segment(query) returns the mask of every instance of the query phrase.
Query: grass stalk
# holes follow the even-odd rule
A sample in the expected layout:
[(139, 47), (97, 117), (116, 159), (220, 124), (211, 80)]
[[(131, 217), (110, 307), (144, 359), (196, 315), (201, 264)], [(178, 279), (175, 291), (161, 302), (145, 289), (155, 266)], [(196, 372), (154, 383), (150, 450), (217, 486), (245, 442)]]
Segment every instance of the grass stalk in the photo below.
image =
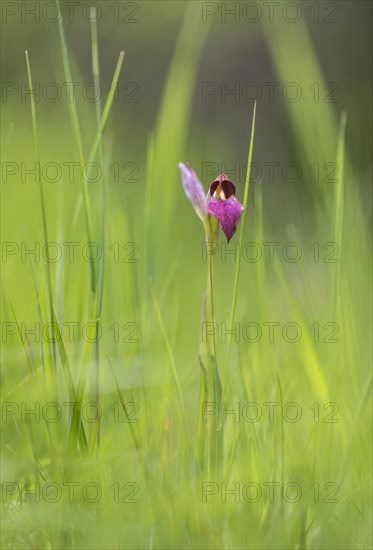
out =
[[(159, 304), (152, 285), (150, 283), (150, 287), (153, 304), (160, 329), (162, 336), (167, 352), (169, 359), (172, 374), (176, 388), (178, 398), (179, 402), (179, 408), (181, 416), (182, 417), (186, 432), (188, 436), (188, 440), (191, 444), (192, 440), (190, 430), (187, 418), (185, 414), (186, 408), (177, 371), (173, 352), (171, 346), (164, 324), (160, 309)], [(200, 476), (200, 471), (198, 461), (195, 455), (194, 458), (196, 462), (197, 470)]]
[[(87, 237), (88, 243), (92, 243), (93, 233), (92, 218), (88, 187), (88, 184), (84, 176), (84, 168), (85, 164), (84, 159), (83, 146), (77, 109), (71, 72), (64, 29), (62, 15), (58, 19), (60, 44), (65, 78), (69, 95), (69, 105), (70, 115), (74, 137), (76, 147), (80, 166), (80, 176), (81, 188), (83, 199), (84, 209)], [(88, 248), (91, 280), (91, 287), (93, 294), (96, 290), (96, 277), (94, 260), (91, 254), (91, 247)], [(57, 8), (60, 14), (61, 12), (59, 0), (56, 0)]]
[(101, 142), (102, 136), (104, 133), (112, 106), (114, 100), (115, 92), (118, 82), (123, 62), (125, 51), (120, 51), (115, 71), (113, 77), (108, 96), (106, 100), (102, 114), (95, 137), (88, 155), (88, 164), (93, 162)]
[[(339, 247), (339, 253), (340, 259), (342, 254), (342, 238), (344, 199), (344, 188), (345, 166), (345, 136), (347, 116), (345, 111), (341, 113), (337, 147), (337, 165), (339, 169), (338, 174), (338, 179), (335, 190), (335, 203), (334, 236), (335, 242)], [(337, 298), (339, 291), (340, 274), (341, 270), (339, 261), (336, 267), (333, 283), (333, 311), (336, 316), (337, 314)]]
[[(108, 95), (102, 112), (102, 116), (89, 152), (87, 165), (89, 166), (94, 160), (98, 151), (102, 137), (104, 134), (111, 109), (114, 99), (115, 91), (118, 84), (118, 81), (123, 62), (124, 55), (124, 51), (120, 51), (116, 67), (113, 77)], [(82, 198), (81, 196), (76, 205), (74, 213), (72, 226), (75, 227), (79, 216), (82, 205)]]
[[(100, 190), (101, 191), (100, 202), (101, 209), (100, 212), (100, 232), (101, 258), (99, 266), (99, 272), (98, 291), (96, 295), (97, 304), (96, 305), (97, 314), (96, 321), (96, 333), (94, 349), (95, 377), (94, 400), (99, 411), (100, 409), (100, 340), (99, 336), (100, 332), (100, 323), (102, 307), (104, 281), (105, 263), (105, 234), (106, 200), (105, 165), (104, 164), (104, 150), (101, 133), (101, 138), (99, 142), (99, 155), (101, 167), (102, 178)], [(91, 36), (92, 58), (92, 68), (93, 76), (96, 88), (101, 89), (100, 69), (99, 60), (97, 25), (96, 21), (97, 17), (97, 8), (91, 7)], [(102, 118), (101, 96), (95, 103), (97, 132), (99, 131)], [(97, 449), (100, 445), (100, 432), (101, 420), (99, 417), (95, 423), (96, 439)]]
[[(255, 101), (253, 110), (250, 142), (248, 156), (247, 170), (246, 174), (243, 206), (244, 208), (240, 223), (239, 244), (239, 250), (242, 251), (242, 246), (247, 209), (249, 190), (250, 179), (254, 140), (255, 130), (256, 108), (256, 103)], [(237, 301), (239, 280), (241, 261), (240, 257), (236, 267), (233, 291), (233, 295), (230, 318), (230, 332), (228, 352), (228, 365), (230, 359), (232, 344), (234, 321), (235, 323), (235, 317)]]
[[(34, 93), (30, 94), (32, 120), (33, 128), (35, 152), (36, 164), (37, 162), (41, 211), (42, 215), (42, 226), (43, 230), (44, 246), (47, 247), (49, 242), (45, 200), (44, 194), (42, 173), (41, 169), (40, 152), (38, 132)], [(45, 263), (46, 267), (47, 284), (49, 304), (49, 312), (50, 322), (53, 323), (53, 295), (51, 271), (50, 263), (48, 259)], [(25, 53), (26, 59), (29, 86), (31, 91), (33, 89), (33, 83), (29, 58), (27, 50)], [(56, 354), (55, 345), (52, 341), (51, 346), (51, 355), (53, 368), (56, 369)]]

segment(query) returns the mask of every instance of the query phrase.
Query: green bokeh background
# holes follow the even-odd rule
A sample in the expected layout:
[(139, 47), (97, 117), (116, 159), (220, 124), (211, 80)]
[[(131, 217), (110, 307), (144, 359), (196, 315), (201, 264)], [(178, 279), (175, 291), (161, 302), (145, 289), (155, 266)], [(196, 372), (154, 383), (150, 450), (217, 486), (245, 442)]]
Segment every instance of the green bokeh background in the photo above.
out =
[[(87, 240), (78, 168), (71, 182), (64, 164), (78, 161), (69, 113), (58, 28), (52, 2), (2, 2), (2, 189), (2, 402), (19, 404), (17, 413), (2, 417), (2, 482), (29, 483), (98, 482), (103, 496), (96, 504), (78, 496), (68, 503), (65, 493), (57, 503), (3, 494), (2, 548), (371, 548), (371, 230), (371, 166), (372, 4), (364, 1), (275, 2), (273, 20), (269, 18), (268, 3), (176, 1), (95, 2), (100, 14), (97, 27), (104, 104), (120, 51), (125, 50), (117, 97), (112, 106), (103, 138), (106, 202), (104, 213), (106, 240), (101, 336), (98, 347), (84, 339), (81, 328), (95, 318), (88, 263), (81, 253)], [(238, 199), (243, 200), (252, 115), (254, 86), (263, 94), (258, 96), (253, 160), (262, 177), (252, 168), (243, 245), (255, 241), (264, 255), (256, 263), (241, 257), (236, 321), (241, 329), (229, 355), (221, 323), (229, 324), (236, 264), (234, 254), (225, 255), (223, 234), (216, 259), (215, 307), (217, 358), (223, 381), (223, 399), (228, 408), (252, 402), (259, 403), (264, 416), (256, 423), (228, 417), (224, 427), (224, 465), (219, 477), (202, 480), (219, 484), (218, 492), (203, 502), (201, 480), (196, 479), (193, 456), (198, 409), (200, 315), (208, 265), (203, 261), (204, 231), (182, 189), (177, 163), (190, 160), (205, 187), (223, 170), (236, 182)], [(88, 454), (77, 443), (72, 448), (68, 413), (56, 424), (21, 416), (21, 404), (69, 401), (60, 349), (32, 335), (26, 341), (6, 333), (14, 323), (29, 328), (49, 321), (48, 289), (45, 260), (20, 254), (22, 247), (44, 246), (39, 187), (32, 173), (22, 177), (23, 170), (35, 167), (35, 149), (28, 87), (25, 49), (29, 55), (34, 84), (40, 83), (40, 98), (35, 98), (42, 167), (53, 161), (63, 168), (59, 182), (43, 181), (49, 240), (62, 246), (65, 254), (51, 266), (53, 303), (60, 323), (79, 323), (73, 342), (62, 332), (74, 389), (84, 380), (84, 403), (94, 401), (97, 367), (100, 373), (101, 436), (97, 446), (97, 424), (83, 420), (89, 443)], [(93, 82), (89, 2), (69, 2), (75, 16), (69, 21), (68, 2), (61, 2), (85, 160), (96, 133), (95, 104), (82, 94), (83, 85)], [(264, 494), (258, 502), (221, 498), (221, 484), (249, 483), (260, 483)], [(102, 178), (88, 185), (94, 241), (101, 244)], [(290, 504), (277, 493), (272, 504), (264, 490), (267, 482), (297, 482), (302, 488), (301, 500)], [(278, 411), (271, 423), (265, 403), (297, 403), (303, 414), (298, 423), (287, 422)], [(109, 485), (138, 483), (137, 503), (115, 503)], [(138, 403), (138, 424), (124, 422), (110, 360), (124, 400)], [(259, 323), (263, 332), (259, 342), (247, 342), (241, 330), (249, 321)], [(280, 335), (285, 323), (298, 323), (303, 336), (293, 344)], [(282, 254), (288, 242), (296, 242), (303, 256), (295, 263)], [(295, 82), (302, 95), (296, 103), (283, 98), (282, 89)], [(281, 172), (288, 163), (297, 163), (302, 175), (291, 183)], [(337, 502), (324, 502), (326, 483), (338, 484)], [(46, 100), (48, 82), (63, 90), (60, 101)], [(281, 323), (273, 343), (269, 341), (264, 323)], [(78, 242), (74, 262), (68, 260), (63, 242)], [(337, 406), (337, 423), (324, 422), (330, 402)], [(324, 341), (332, 325), (338, 327), (337, 342)], [(279, 243), (272, 262), (264, 243)], [(211, 82), (218, 92), (204, 99), (203, 89)], [(129, 322), (135, 325), (137, 342), (128, 342)], [(319, 322), (321, 340), (316, 343), (310, 327)], [(315, 502), (310, 486), (320, 483), (320, 502)], [(172, 368), (174, 364), (184, 399), (180, 401)], [(319, 403), (322, 419), (315, 423), (312, 405)], [(114, 163), (121, 165), (120, 181), (114, 181)], [(41, 16), (23, 16), (31, 4)], [(120, 261), (114, 261), (114, 243), (120, 243)], [(267, 86), (276, 81), (273, 102), (269, 98)], [(221, 94), (224, 87), (237, 89), (238, 96)], [(137, 22), (114, 21), (118, 9), (120, 17), (135, 18)], [(114, 403), (119, 406), (120, 422), (114, 422)], [(137, 263), (123, 261), (133, 249)], [(114, 341), (114, 326), (120, 326), (120, 342)], [(267, 163), (278, 163), (271, 179)], [(224, 20), (224, 8), (237, 10)], [(237, 234), (226, 250), (235, 251)], [(336, 249), (335, 262), (328, 262), (328, 254)], [(337, 169), (336, 177), (328, 177), (330, 166)], [(319, 182), (310, 166), (319, 166)], [(128, 181), (133, 166), (136, 181)], [(99, 279), (101, 262), (94, 264)], [(204, 18), (205, 9), (217, 12)], [(326, 94), (335, 89), (332, 103)], [(127, 101), (133, 90), (135, 102)]]

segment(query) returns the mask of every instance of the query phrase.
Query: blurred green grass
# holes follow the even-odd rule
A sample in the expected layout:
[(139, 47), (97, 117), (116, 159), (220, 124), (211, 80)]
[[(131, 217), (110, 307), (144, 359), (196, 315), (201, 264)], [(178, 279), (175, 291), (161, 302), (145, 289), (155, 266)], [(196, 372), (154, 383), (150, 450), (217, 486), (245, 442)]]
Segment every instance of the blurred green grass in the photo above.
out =
[[(325, 78), (323, 71), (333, 72), (325, 50), (317, 52), (312, 41), (322, 44), (323, 32), (310, 24), (261, 26), (239, 28), (236, 42), (236, 27), (202, 24), (198, 3), (162, 4), (162, 21), (158, 30), (152, 23), (158, 8), (147, 2), (141, 3), (145, 33), (130, 27), (97, 23), (102, 80), (110, 83), (120, 49), (126, 52), (119, 83), (140, 82), (139, 104), (113, 103), (102, 145), (106, 179), (105, 237), (106, 242), (100, 346), (90, 342), (97, 318), (97, 294), (91, 291), (89, 263), (81, 252), (87, 240), (83, 209), (74, 224), (74, 213), (81, 198), (80, 180), (44, 183), (48, 237), (53, 243), (78, 242), (75, 262), (66, 257), (50, 266), (55, 311), (60, 323), (79, 323), (73, 340), (63, 331), (64, 350), (30, 335), (25, 344), (15, 335), (2, 340), (2, 403), (65, 403), (75, 399), (65, 379), (67, 363), (76, 392), (80, 386), (82, 404), (96, 401), (96, 366), (100, 373), (100, 444), (97, 448), (97, 423), (82, 417), (89, 448), (86, 454), (79, 443), (79, 414), (72, 422), (66, 405), (60, 422), (26, 421), (19, 412), (2, 420), (2, 482), (29, 483), (80, 483), (72, 500), (66, 490), (55, 504), (42, 497), (38, 503), (2, 494), (2, 548), (371, 548), (371, 353), (371, 273), (368, 201), (369, 157), (366, 152), (370, 129), (356, 127), (356, 120), (366, 120), (363, 105), (370, 76), (360, 75), (361, 103), (355, 97), (356, 84), (342, 88), (342, 105), (312, 103), (272, 105), (258, 102), (254, 160), (296, 161), (303, 165), (333, 161), (344, 165), (335, 184), (314, 184), (309, 174), (298, 184), (263, 181), (251, 183), (243, 243), (257, 241), (265, 255), (264, 242), (279, 242), (274, 261), (242, 261), (235, 319), (241, 331), (229, 354), (220, 323), (229, 324), (236, 263), (234, 255), (222, 256), (223, 240), (216, 261), (215, 317), (219, 325), (217, 359), (225, 380), (223, 399), (229, 408), (255, 401), (263, 410), (259, 422), (235, 421), (228, 414), (224, 429), (224, 465), (221, 479), (201, 480), (241, 488), (248, 482), (260, 484), (264, 496), (257, 502), (220, 498), (220, 489), (205, 502), (193, 459), (194, 436), (188, 436), (196, 431), (199, 374), (198, 351), (200, 311), (208, 264), (202, 261), (203, 237), (201, 226), (184, 195), (176, 164), (189, 159), (201, 176), (204, 161), (246, 163), (252, 103), (200, 103), (201, 82), (229, 80), (227, 64), (234, 61), (244, 83), (261, 79), (269, 58), (280, 82), (302, 81), (302, 87)], [(49, 309), (46, 264), (31, 257), (22, 263), (20, 251), (2, 263), (2, 328), (16, 320), (28, 327), (48, 323)], [(31, 175), (24, 184), (18, 175), (2, 183), (2, 242), (44, 244), (38, 185)], [(4, 67), (5, 79), (28, 81), (23, 49), (28, 49), (33, 81), (64, 81), (57, 27), (45, 28), (50, 46), (44, 52), (38, 25), (5, 26), (5, 32), (15, 32), (19, 46)], [(68, 116), (71, 106), (66, 99), (55, 104), (35, 103), (42, 163), (79, 161)], [(2, 105), (3, 136), (10, 135), (2, 161), (35, 163), (30, 103), (13, 96)], [(91, 82), (90, 25), (65, 25), (73, 80)], [(76, 98), (85, 159), (97, 130), (95, 106)], [(101, 242), (102, 180), (88, 185), (94, 242)], [(265, 495), (269, 482), (298, 482), (303, 496), (297, 503), (286, 502), (276, 491), (273, 504)], [(113, 185), (110, 167), (116, 161), (138, 163), (139, 182)], [(275, 409), (274, 423), (269, 421), (266, 403), (297, 403), (303, 414), (298, 423), (289, 422)], [(246, 342), (241, 329), (249, 322), (259, 322), (264, 334), (258, 343)], [(287, 262), (280, 253), (287, 242), (298, 242), (303, 254), (298, 263)], [(297, 322), (303, 337), (294, 344), (280, 335), (284, 323)], [(97, 504), (82, 495), (83, 484), (93, 482), (103, 489)], [(216, 35), (225, 32), (236, 45), (245, 45), (242, 59), (234, 57), (237, 46), (218, 45)], [(119, 400), (134, 402), (137, 423), (127, 423)], [(337, 342), (325, 343), (326, 323), (338, 324)], [(281, 323), (273, 344), (265, 335), (265, 322)], [(323, 249), (324, 244), (337, 242), (337, 264), (324, 261), (333, 248)], [(338, 484), (337, 502), (323, 502), (332, 487), (326, 483)], [(184, 410), (176, 387), (173, 365), (179, 378)], [(320, 501), (315, 503), (313, 485), (320, 483)], [(341, 109), (347, 111), (346, 138), (343, 131)], [(323, 422), (334, 409), (338, 423)], [(314, 325), (319, 323), (320, 341), (314, 342)], [(114, 483), (119, 483), (121, 502), (116, 502)], [(315, 422), (315, 404), (319, 402), (320, 422)], [(239, 199), (243, 198), (243, 180), (237, 184)], [(344, 33), (349, 7), (340, 23)], [(315, 259), (315, 245), (319, 242), (320, 260)], [(123, 502), (124, 497), (139, 501)]]

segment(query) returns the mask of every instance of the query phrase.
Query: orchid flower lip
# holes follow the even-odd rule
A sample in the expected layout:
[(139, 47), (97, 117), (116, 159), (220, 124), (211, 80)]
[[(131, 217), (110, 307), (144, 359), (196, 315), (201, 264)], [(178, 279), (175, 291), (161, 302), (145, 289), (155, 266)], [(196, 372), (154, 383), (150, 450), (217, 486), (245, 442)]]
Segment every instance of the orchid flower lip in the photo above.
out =
[(226, 236), (228, 243), (233, 236), (236, 230), (238, 222), (243, 212), (243, 205), (235, 198), (235, 187), (234, 183), (230, 181), (224, 173), (222, 173), (214, 180), (210, 187), (208, 195), (208, 211), (217, 218), (221, 225), (222, 229)]
[(231, 195), (228, 199), (222, 200), (212, 197), (209, 203), (209, 212), (217, 218), (221, 225), (222, 229), (226, 236), (228, 243), (230, 241), (237, 229), (237, 224), (241, 217), (243, 210), (242, 204), (238, 201), (234, 195)]

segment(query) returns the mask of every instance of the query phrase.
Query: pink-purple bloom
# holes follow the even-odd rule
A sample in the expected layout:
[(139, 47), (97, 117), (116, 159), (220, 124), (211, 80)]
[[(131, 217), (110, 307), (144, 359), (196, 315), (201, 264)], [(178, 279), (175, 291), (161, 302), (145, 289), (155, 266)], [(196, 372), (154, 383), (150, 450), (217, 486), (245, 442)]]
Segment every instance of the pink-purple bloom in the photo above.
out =
[(217, 218), (229, 242), (236, 230), (238, 222), (243, 212), (243, 205), (235, 198), (235, 185), (229, 180), (225, 174), (219, 175), (212, 183), (206, 197), (205, 196), (202, 184), (191, 166), (186, 167), (183, 163), (179, 163), (179, 167), (181, 172), (183, 186), (186, 194), (192, 203), (199, 217), (205, 222), (210, 213)]
[(181, 172), (182, 178), (182, 183), (186, 194), (189, 199), (194, 207), (195, 211), (202, 221), (208, 216), (208, 212), (205, 194), (205, 192), (201, 183), (193, 169), (189, 163), (187, 168), (183, 163), (179, 163), (179, 168)]

